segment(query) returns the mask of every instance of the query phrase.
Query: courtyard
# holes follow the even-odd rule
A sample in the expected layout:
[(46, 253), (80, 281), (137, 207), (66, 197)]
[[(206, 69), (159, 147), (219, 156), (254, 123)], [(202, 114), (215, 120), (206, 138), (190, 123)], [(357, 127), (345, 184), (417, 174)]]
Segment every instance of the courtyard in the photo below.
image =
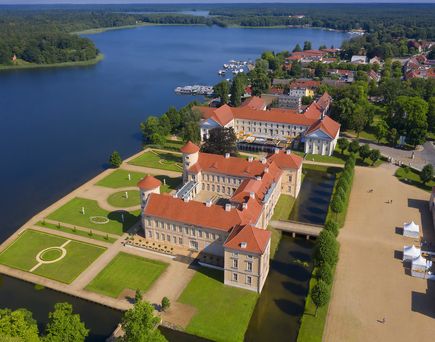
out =
[(13, 243), (0, 254), (0, 264), (28, 272), (68, 284), (70, 283), (106, 250), (105, 248), (90, 244), (68, 239), (58, 236), (44, 233), (33, 230), (25, 230)]
[(402, 341), (413, 339), (432, 340), (435, 332), (434, 322), (435, 312), (433, 304), (435, 300), (434, 286), (426, 280), (414, 278), (406, 273), (401, 260), (401, 251), (404, 245), (415, 244), (419, 242), (402, 236), (399, 228), (406, 222), (413, 220), (422, 227), (423, 239), (435, 242), (435, 236), (428, 209), (429, 194), (425, 191), (399, 181), (394, 175), (396, 168), (391, 165), (384, 164), (377, 169), (357, 167), (346, 220), (339, 236), (341, 248), (323, 339), (329, 341)]

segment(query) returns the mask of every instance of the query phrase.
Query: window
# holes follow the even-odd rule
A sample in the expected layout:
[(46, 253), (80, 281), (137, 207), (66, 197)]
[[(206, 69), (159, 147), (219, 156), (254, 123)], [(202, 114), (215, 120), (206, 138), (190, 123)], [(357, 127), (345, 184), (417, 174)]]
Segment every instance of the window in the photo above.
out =
[(165, 234), (162, 234), (162, 241), (165, 241)]
[(160, 238), (160, 234), (158, 233), (156, 233), (156, 239), (159, 240)]
[(178, 239), (180, 245), (184, 244), (183, 243), (183, 240), (180, 236)]
[(191, 240), (190, 243), (190, 248), (196, 251), (198, 250), (198, 242), (196, 241)]
[(149, 230), (148, 233), (148, 237), (152, 238), (152, 234), (153, 235), (151, 230)]
[(173, 243), (176, 244), (177, 242), (177, 240), (175, 236), (173, 236)]
[(238, 274), (237, 273), (233, 273), (232, 276), (232, 280), (236, 282), (238, 281)]
[(237, 252), (233, 252), (232, 255), (233, 258), (237, 258), (238, 257), (238, 253)]
[(192, 227), (191, 231), (191, 235), (194, 236), (195, 236), (195, 231)]
[(170, 242), (171, 240), (170, 235), (167, 235), (167, 241)]
[(247, 269), (246, 267), (246, 271), (251, 272), (252, 272), (252, 262), (247, 262), (246, 265)]
[(209, 239), (209, 233), (207, 232), (205, 233), (206, 239)]
[(247, 285), (251, 285), (252, 283), (252, 277), (251, 276), (247, 276), (246, 279), (246, 283)]
[(238, 260), (237, 259), (233, 259), (232, 262), (232, 268), (237, 269), (238, 269)]

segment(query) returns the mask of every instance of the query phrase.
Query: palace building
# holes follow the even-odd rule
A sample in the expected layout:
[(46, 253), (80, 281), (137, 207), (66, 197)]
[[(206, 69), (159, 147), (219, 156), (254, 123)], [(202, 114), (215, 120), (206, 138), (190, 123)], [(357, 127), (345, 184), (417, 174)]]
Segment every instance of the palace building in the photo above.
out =
[(201, 136), (203, 140), (209, 137), (210, 130), (219, 127), (233, 127), (240, 141), (247, 142), (259, 142), (263, 144), (260, 150), (272, 151), (277, 145), (264, 143), (269, 141), (284, 142), (283, 147), (294, 141), (303, 144), (305, 153), (319, 154), (331, 156), (334, 151), (340, 131), (340, 124), (333, 120), (327, 115), (332, 99), (329, 94), (324, 93), (317, 101), (308, 106), (304, 112), (300, 113), (296, 110), (277, 108), (267, 110), (264, 100), (258, 97), (253, 97), (238, 107), (231, 107), (226, 105), (216, 108), (201, 106), (193, 108), (201, 112), (202, 118), (200, 125), (201, 129)]
[(277, 150), (262, 160), (257, 160), (203, 153), (195, 144), (189, 142), (180, 150), (183, 154), (183, 185), (174, 195), (160, 194), (160, 181), (149, 175), (138, 183), (141, 196), (142, 216), (141, 221), (146, 239), (155, 242), (160, 242), (198, 253), (198, 261), (202, 264), (224, 269), (224, 282), (228, 285), (261, 292), (269, 270), (270, 245), (271, 235), (266, 228), (273, 214), (275, 206), (281, 194), (286, 194), (297, 197), (301, 186), (302, 170), (302, 158), (288, 151)]

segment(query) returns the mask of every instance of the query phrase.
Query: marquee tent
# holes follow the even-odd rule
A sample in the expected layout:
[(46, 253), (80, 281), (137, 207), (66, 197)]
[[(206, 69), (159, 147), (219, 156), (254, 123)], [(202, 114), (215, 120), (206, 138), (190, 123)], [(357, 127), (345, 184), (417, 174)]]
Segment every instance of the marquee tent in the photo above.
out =
[(403, 261), (409, 260), (413, 260), (417, 258), (421, 255), (421, 249), (413, 245), (411, 246), (404, 246), (403, 251)]
[(411, 272), (412, 276), (421, 278), (425, 278), (428, 276), (428, 272), (432, 266), (432, 261), (426, 259), (422, 256), (420, 254), (420, 256), (412, 260), (412, 267)]
[(408, 237), (415, 238), (419, 238), (419, 225), (415, 224), (413, 221), (409, 223), (404, 223), (403, 228), (403, 235)]

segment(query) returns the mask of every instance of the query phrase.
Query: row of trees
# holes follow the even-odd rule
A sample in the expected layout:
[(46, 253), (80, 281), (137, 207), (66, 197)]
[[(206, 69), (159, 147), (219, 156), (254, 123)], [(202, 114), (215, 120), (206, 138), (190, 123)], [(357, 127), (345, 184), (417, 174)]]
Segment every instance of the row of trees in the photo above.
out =
[(159, 117), (153, 116), (149, 116), (146, 121), (140, 124), (140, 128), (143, 134), (144, 139), (147, 143), (161, 146), (165, 144), (167, 136), (170, 134), (175, 134), (180, 136), (185, 141), (192, 141), (196, 143), (200, 141), (200, 133), (199, 122), (202, 114), (197, 110), (193, 109), (194, 103), (192, 103), (178, 110), (174, 107), (170, 107), (168, 111)]
[[(316, 283), (310, 291), (310, 296), (312, 301), (316, 307), (316, 317), (318, 308), (322, 307), (328, 304), (330, 297), (330, 292), (334, 271), (339, 255), (339, 244), (336, 239), (339, 233), (339, 228), (338, 220), (334, 220), (328, 219), (324, 228), (319, 235), (316, 241), (314, 257)], [(351, 154), (347, 160), (344, 169), (336, 183), (335, 190), (330, 206), (332, 211), (337, 214), (343, 212), (346, 206), (348, 201), (353, 178), (356, 159), (355, 155)]]
[(79, 314), (74, 314), (72, 306), (68, 303), (57, 303), (54, 308), (54, 311), (49, 313), (49, 320), (42, 335), (39, 331), (37, 323), (33, 318), (31, 312), (25, 309), (20, 309), (13, 311), (9, 309), (0, 309), (0, 340), (5, 341), (29, 341), (36, 342), (40, 341), (49, 342), (69, 341), (76, 342), (83, 342), (90, 332), (81, 321)]
[(381, 155), (379, 149), (371, 149), (369, 145), (365, 144), (360, 146), (358, 140), (354, 140), (350, 142), (347, 138), (339, 138), (337, 141), (337, 145), (340, 150), (343, 156), (346, 150), (355, 155), (358, 153), (364, 163), (366, 159), (370, 159), (373, 165), (380, 159)]

